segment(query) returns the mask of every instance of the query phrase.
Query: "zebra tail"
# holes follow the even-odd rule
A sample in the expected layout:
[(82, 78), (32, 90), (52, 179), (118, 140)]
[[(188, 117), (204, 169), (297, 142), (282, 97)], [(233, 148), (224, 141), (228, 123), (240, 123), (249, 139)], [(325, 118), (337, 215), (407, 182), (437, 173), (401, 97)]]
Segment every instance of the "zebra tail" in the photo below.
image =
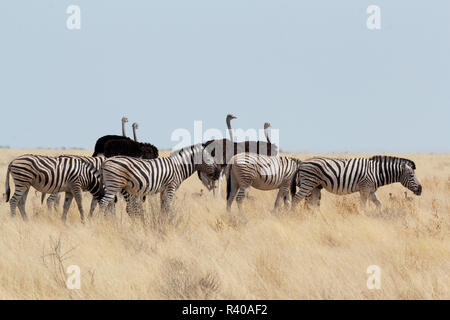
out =
[(5, 185), (6, 193), (6, 202), (8, 202), (10, 198), (10, 193), (11, 193), (9, 180), (10, 176), (10, 165), (9, 165), (7, 170), (6, 177)]
[(230, 164), (228, 165), (226, 170), (228, 170), (227, 181), (227, 194), (226, 199), (228, 200), (229, 197), (231, 192), (231, 174), (232, 176), (231, 168), (232, 170), (231, 166), (233, 166)]
[(292, 197), (296, 194), (297, 190), (296, 178), (297, 176), (298, 171), (296, 171), (292, 178), (290, 188), (290, 192)]
[(47, 193), (42, 193), (41, 198), (41, 204), (43, 204), (46, 194)]

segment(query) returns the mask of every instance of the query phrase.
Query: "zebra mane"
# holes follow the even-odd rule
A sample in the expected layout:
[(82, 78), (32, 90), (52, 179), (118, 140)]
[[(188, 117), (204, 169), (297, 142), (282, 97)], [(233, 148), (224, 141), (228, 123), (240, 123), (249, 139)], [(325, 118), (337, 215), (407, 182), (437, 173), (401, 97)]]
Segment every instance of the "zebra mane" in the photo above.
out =
[(302, 161), (298, 159), (293, 157), (289, 157), (289, 159), (295, 162), (296, 162), (297, 166), (300, 165), (300, 164)]
[(408, 164), (414, 171), (416, 168), (416, 167), (415, 163), (411, 160), (405, 158), (401, 158), (392, 156), (389, 156), (377, 155), (372, 157), (368, 160), (372, 161), (389, 162), (397, 162), (404, 163)]
[(74, 158), (78, 160), (79, 160), (87, 167), (90, 172), (94, 174), (97, 178), (102, 179), (102, 173), (90, 163), (84, 159), (82, 158)]
[(170, 156), (174, 156), (179, 155), (179, 156), (186, 155), (192, 155), (197, 151), (201, 151), (204, 149), (205, 145), (206, 144), (200, 143), (193, 145), (182, 148), (171, 152)]

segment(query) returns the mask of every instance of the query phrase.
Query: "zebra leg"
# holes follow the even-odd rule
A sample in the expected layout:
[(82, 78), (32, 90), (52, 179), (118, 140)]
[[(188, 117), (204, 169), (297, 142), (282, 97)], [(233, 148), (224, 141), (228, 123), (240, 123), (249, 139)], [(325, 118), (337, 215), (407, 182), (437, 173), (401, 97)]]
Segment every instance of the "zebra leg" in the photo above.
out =
[(360, 198), (362, 203), (364, 207), (367, 207), (367, 201), (369, 196), (369, 192), (364, 191), (360, 191)]
[(292, 201), (291, 210), (294, 210), (298, 202), (299, 202), (303, 199), (308, 198), (306, 197), (310, 196), (313, 191), (317, 186), (313, 186), (302, 183), (301, 182), (299, 191), (294, 195)]
[(171, 202), (173, 198), (174, 193), (176, 189), (176, 188), (169, 186), (167, 189), (162, 192), (161, 193), (161, 207), (162, 211), (166, 213), (170, 213), (171, 211)]
[(233, 176), (233, 174), (231, 171), (227, 180), (227, 211), (230, 212), (231, 210), (232, 203), (236, 195), (239, 188), (238, 184), (236, 180)]
[(307, 196), (305, 200), (308, 207), (313, 206), (320, 207), (321, 194), (321, 190), (318, 188), (314, 188), (309, 196)]
[(25, 205), (27, 197), (29, 190), (28, 188), (23, 194), (18, 204), (19, 210), (22, 216), (23, 220), (27, 221), (27, 216), (25, 210)]
[(375, 192), (371, 192), (369, 195), (372, 202), (376, 205), (378, 209), (381, 209), (382, 205), (381, 201), (376, 197)]
[(100, 201), (99, 205), (100, 209), (100, 213), (104, 215), (107, 215), (107, 211), (108, 211), (113, 215), (115, 215), (115, 209), (114, 202), (116, 198), (116, 194), (122, 191), (120, 185), (119, 187), (111, 186), (106, 186), (106, 191), (104, 196)]
[(66, 222), (67, 213), (69, 209), (73, 198), (73, 194), (69, 192), (66, 192), (65, 195), (64, 203), (63, 208), (62, 221)]
[(282, 199), (284, 199), (284, 200), (286, 204), (286, 195), (288, 194), (288, 190), (287, 189), (282, 187), (283, 188), (280, 188), (276, 198), (273, 211), (276, 212)]
[(242, 187), (238, 190), (240, 191), (237, 193), (236, 203), (237, 201), (239, 212), (242, 213), (243, 213), (243, 199), (244, 199), (246, 194), (248, 190), (248, 187)]
[(56, 196), (54, 203), (54, 209), (57, 213), (58, 212), (58, 208), (60, 203), (61, 195), (59, 192)]
[(57, 194), (52, 194), (48, 197), (46, 202), (48, 211), (50, 211), (55, 210), (57, 213), (60, 201), (60, 193)]
[(83, 223), (85, 223), (85, 217), (84, 210), (82, 204), (82, 192), (81, 188), (76, 188), (73, 190), (73, 194), (79, 210), (80, 212), (80, 216), (82, 224)]
[(92, 198), (89, 212), (89, 217), (92, 217), (96, 206), (97, 206), (98, 202), (95, 198)]
[(289, 190), (289, 186), (287, 189), (286, 187), (286, 191), (284, 195), (283, 194), (283, 199), (285, 208), (289, 208), (291, 203), (291, 198), (289, 192), (290, 194)]
[[(48, 211), (52, 211), (52, 210), (54, 206), (54, 196), (56, 195), (52, 194), (48, 196), (46, 201), (47, 209)], [(45, 196), (44, 192), (42, 197), (44, 197)]]
[(22, 198), (23, 195), (29, 190), (29, 186), (19, 185), (19, 186), (16, 184), (15, 192), (14, 193), (10, 200), (10, 207), (11, 215), (13, 218), (16, 214), (16, 209), (19, 202)]

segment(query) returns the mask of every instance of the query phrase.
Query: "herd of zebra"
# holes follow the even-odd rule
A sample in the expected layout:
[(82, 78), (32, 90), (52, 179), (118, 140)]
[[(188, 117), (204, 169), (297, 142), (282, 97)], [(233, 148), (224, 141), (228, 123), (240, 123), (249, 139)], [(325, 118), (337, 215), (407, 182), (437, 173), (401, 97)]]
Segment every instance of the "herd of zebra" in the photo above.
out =
[[(293, 157), (281, 156), (278, 151), (278, 147), (270, 141), (268, 130), (270, 124), (265, 122), (264, 129), (266, 141), (254, 141), (234, 142), (230, 120), (237, 118), (229, 114), (226, 119), (230, 139), (217, 139), (183, 148), (173, 152), (168, 157), (159, 157), (158, 149), (151, 144), (137, 141), (136, 131), (138, 127), (137, 123), (132, 124), (134, 140), (126, 137), (125, 126), (129, 119), (122, 117), (122, 135), (107, 135), (97, 139), (92, 157), (85, 156), (63, 155), (54, 157), (29, 154), (20, 156), (10, 162), (6, 174), (6, 202), (10, 201), (11, 216), (15, 216), (17, 206), (23, 218), (27, 219), (25, 205), (28, 193), (31, 186), (42, 193), (42, 202), (46, 194), (50, 194), (47, 200), (48, 207), (57, 207), (60, 192), (65, 192), (62, 219), (65, 220), (71, 203), (74, 197), (80, 212), (81, 221), (85, 223), (85, 215), (82, 203), (82, 192), (87, 191), (93, 195), (89, 212), (90, 217), (99, 203), (101, 214), (114, 213), (117, 194), (121, 194), (126, 202), (126, 210), (130, 215), (143, 212), (141, 206), (147, 195), (160, 193), (161, 210), (165, 212), (171, 211), (171, 203), (175, 193), (183, 181), (196, 172), (203, 185), (214, 193), (216, 197), (220, 196), (221, 183), (224, 175), (227, 181), (227, 210), (229, 211), (235, 198), (240, 211), (246, 194), (250, 187), (262, 190), (279, 190), (273, 208), (277, 210), (282, 200), (293, 208), (303, 198), (307, 205), (320, 205), (321, 189), (340, 195), (359, 192), (363, 203), (369, 199), (380, 208), (381, 204), (374, 192), (381, 186), (398, 182), (418, 196), (422, 193), (422, 187), (415, 174), (416, 165), (413, 161), (398, 157), (378, 155), (366, 158), (338, 159), (334, 158), (316, 157), (301, 161)], [(10, 199), (10, 174), (15, 182), (15, 192)]]

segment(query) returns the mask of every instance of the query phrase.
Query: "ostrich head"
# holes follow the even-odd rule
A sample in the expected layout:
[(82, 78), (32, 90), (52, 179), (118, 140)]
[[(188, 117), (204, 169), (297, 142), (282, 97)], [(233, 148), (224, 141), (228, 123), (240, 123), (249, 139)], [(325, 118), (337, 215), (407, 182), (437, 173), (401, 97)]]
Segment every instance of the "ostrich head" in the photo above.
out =
[(132, 124), (132, 127), (134, 130), (138, 129), (138, 122), (137, 124), (136, 122)]
[(226, 118), (227, 125), (228, 124), (229, 124), (231, 120), (236, 119), (238, 118), (231, 114), (228, 114)]
[(123, 124), (128, 122), (128, 118), (124, 116), (122, 118), (122, 122)]

